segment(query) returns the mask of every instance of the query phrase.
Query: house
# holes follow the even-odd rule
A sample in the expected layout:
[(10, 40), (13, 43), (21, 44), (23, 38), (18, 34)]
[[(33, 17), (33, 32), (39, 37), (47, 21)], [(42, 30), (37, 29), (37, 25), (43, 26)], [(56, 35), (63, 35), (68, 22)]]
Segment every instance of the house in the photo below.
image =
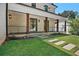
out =
[(19, 34), (23, 33), (27, 33), (26, 34), (33, 32), (31, 33), (40, 32), (63, 32), (67, 33), (68, 31), (66, 24), (67, 24), (66, 22), (67, 18), (60, 16), (56, 14), (55, 13), (55, 9), (58, 7), (52, 3), (0, 3), (0, 43), (4, 42), (8, 37), (9, 34), (16, 34), (21, 33)]

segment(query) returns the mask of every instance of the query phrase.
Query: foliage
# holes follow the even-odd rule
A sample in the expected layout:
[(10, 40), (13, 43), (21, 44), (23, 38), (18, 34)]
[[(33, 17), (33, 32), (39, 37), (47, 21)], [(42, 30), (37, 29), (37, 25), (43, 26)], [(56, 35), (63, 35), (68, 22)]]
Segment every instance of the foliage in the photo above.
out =
[(64, 11), (64, 12), (57, 14), (62, 16), (65, 17), (66, 17), (70, 19), (75, 19), (78, 14), (78, 12), (76, 11), (70, 10), (72, 11), (67, 10), (69, 11)]
[(70, 29), (70, 33), (73, 34), (79, 35), (79, 15), (77, 11), (70, 10), (66, 10), (68, 11), (65, 11), (61, 13), (58, 14), (65, 17), (66, 17), (70, 20), (67, 21), (69, 21)]
[(70, 33), (73, 34), (79, 35), (79, 19), (73, 19), (69, 22), (71, 27), (70, 28)]

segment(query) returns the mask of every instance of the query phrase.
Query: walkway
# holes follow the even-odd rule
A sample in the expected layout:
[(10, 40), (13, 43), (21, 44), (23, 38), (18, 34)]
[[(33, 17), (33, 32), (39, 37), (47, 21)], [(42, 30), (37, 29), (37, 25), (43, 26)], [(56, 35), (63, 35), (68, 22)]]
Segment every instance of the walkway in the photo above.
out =
[(60, 47), (65, 50), (70, 52), (75, 55), (79, 56), (79, 46), (78, 48), (75, 44), (69, 43), (68, 43), (65, 41), (57, 39), (51, 39), (47, 40), (48, 39), (44, 40), (46, 42), (50, 44), (53, 44), (59, 47)]

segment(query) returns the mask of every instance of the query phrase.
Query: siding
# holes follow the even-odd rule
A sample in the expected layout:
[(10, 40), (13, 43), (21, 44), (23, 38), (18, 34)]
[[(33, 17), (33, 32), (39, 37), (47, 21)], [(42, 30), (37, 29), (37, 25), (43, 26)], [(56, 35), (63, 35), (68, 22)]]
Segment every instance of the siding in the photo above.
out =
[(49, 22), (49, 31), (55, 31), (55, 26), (54, 19), (48, 18)]
[(5, 40), (6, 36), (6, 4), (2, 3), (0, 3), (0, 44)]
[(64, 21), (68, 19), (57, 15), (46, 12), (39, 10), (29, 7), (16, 4), (12, 3), (13, 4), (9, 4), (9, 10), (19, 11), (20, 12), (32, 14), (40, 16), (52, 18), (62, 20), (60, 21)]

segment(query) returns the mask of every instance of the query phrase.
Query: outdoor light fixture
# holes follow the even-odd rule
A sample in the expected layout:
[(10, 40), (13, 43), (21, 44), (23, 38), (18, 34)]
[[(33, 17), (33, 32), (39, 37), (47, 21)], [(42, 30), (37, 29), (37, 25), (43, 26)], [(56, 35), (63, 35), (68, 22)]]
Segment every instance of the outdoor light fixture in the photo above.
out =
[(9, 19), (12, 19), (12, 14), (9, 14)]

